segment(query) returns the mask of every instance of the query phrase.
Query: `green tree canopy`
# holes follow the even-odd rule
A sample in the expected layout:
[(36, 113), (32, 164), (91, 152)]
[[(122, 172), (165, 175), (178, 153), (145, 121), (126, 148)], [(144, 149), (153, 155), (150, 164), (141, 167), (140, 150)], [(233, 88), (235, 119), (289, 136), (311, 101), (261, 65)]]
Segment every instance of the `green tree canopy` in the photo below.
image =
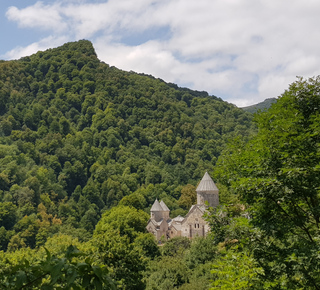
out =
[(135, 209), (136, 208), (125, 206), (120, 206), (110, 209), (112, 210), (107, 211), (103, 214), (101, 219), (98, 223), (95, 230), (95, 234), (103, 233), (103, 232), (107, 231), (111, 228), (119, 231), (120, 235), (129, 237), (132, 241), (140, 233), (146, 232), (145, 228), (148, 220), (149, 219), (149, 215), (143, 211)]
[(260, 237), (253, 241), (256, 246), (254, 253), (257, 260), (263, 266), (266, 280), (274, 281), (281, 289), (293, 288), (318, 289), (320, 284), (319, 275), (320, 264), (318, 257), (319, 250), (320, 218), (319, 196), (320, 180), (320, 130), (320, 76), (306, 80), (300, 78), (295, 82), (288, 89), (268, 111), (256, 115), (256, 120), (259, 130), (257, 135), (246, 144), (238, 141), (225, 152), (218, 163), (220, 180), (232, 186), (233, 191), (241, 196), (243, 201), (249, 204), (252, 225), (260, 229)]

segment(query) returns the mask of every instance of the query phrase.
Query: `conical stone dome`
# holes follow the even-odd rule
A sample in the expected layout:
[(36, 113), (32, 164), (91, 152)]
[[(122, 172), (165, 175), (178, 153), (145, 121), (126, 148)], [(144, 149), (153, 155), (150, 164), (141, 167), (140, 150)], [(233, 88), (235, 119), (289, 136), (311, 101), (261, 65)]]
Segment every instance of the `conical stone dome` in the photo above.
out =
[(198, 186), (196, 190), (197, 194), (197, 204), (200, 205), (207, 205), (207, 204), (211, 207), (217, 207), (219, 204), (219, 190), (207, 172), (206, 172), (203, 177)]
[(162, 200), (161, 199), (160, 206), (162, 207), (163, 211), (167, 211), (170, 212), (170, 210)]
[(151, 212), (156, 211), (163, 211), (163, 209), (158, 200), (156, 199), (150, 210)]
[(197, 194), (199, 192), (206, 192), (219, 193), (219, 191), (217, 187), (212, 179), (208, 173), (209, 172), (205, 172), (205, 173), (196, 190)]

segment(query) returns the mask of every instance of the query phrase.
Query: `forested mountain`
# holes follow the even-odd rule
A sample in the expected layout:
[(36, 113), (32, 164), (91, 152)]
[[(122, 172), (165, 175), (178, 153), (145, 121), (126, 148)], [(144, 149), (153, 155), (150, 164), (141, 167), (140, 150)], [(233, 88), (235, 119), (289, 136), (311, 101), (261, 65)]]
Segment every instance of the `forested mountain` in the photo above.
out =
[(246, 111), (246, 112), (255, 113), (259, 111), (259, 110), (263, 111), (269, 109), (273, 103), (274, 103), (278, 100), (275, 98), (267, 98), (269, 99), (265, 99), (264, 101), (257, 104), (245, 107), (242, 107), (242, 109)]
[[(252, 115), (207, 93), (181, 88), (150, 76), (122, 71), (99, 61), (90, 42), (79, 41), (14, 61), (0, 61), (0, 289), (106, 289), (145, 290), (268, 289), (320, 289), (319, 237), (320, 219), (319, 201), (320, 127), (320, 77), (305, 80), (301, 78), (291, 85), (270, 109), (256, 114), (254, 120), (258, 130), (251, 123)], [(204, 238), (173, 238), (159, 247), (152, 234), (146, 232), (145, 227), (149, 218), (149, 209), (155, 198), (162, 199), (171, 210), (171, 217), (185, 213), (195, 198), (195, 186), (206, 170), (212, 173), (219, 186), (220, 207), (207, 210), (205, 217), (212, 231)]]
[(73, 235), (81, 240), (88, 240), (103, 211), (111, 208), (120, 202), (127, 203), (135, 199), (141, 209), (147, 210), (156, 197), (163, 199), (175, 214), (184, 213), (187, 208), (178, 203), (183, 185), (196, 185), (206, 170), (212, 171), (217, 159), (227, 140), (239, 135), (248, 136), (252, 130), (251, 115), (238, 108), (204, 92), (198, 92), (176, 86), (150, 76), (123, 71), (99, 61), (92, 45), (89, 41), (82, 40), (16, 60), (0, 62), (0, 212), (0, 229), (3, 233), (0, 244), (0, 249), (13, 249), (28, 246), (33, 247), (43, 244), (52, 233), (60, 232)]

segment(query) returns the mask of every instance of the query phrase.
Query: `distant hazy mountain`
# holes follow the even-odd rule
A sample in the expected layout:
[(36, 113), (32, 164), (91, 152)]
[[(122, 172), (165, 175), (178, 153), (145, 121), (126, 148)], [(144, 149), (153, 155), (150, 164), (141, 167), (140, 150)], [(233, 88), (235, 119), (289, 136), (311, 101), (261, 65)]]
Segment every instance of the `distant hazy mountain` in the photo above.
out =
[(253, 113), (257, 112), (259, 110), (263, 110), (268, 109), (271, 105), (277, 101), (277, 99), (275, 98), (267, 98), (269, 99), (265, 99), (264, 101), (257, 104), (245, 107), (242, 107), (242, 109), (248, 112)]

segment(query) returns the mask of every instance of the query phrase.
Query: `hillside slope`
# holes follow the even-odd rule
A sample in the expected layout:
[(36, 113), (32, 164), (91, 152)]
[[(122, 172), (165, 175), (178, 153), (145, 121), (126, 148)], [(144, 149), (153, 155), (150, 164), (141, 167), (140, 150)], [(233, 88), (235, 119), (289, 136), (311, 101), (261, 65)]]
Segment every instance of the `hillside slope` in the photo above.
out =
[(272, 104), (276, 102), (278, 100), (275, 98), (267, 98), (269, 99), (265, 99), (264, 101), (257, 104), (245, 107), (242, 107), (243, 110), (250, 113), (255, 113), (259, 111), (260, 110), (266, 110), (270, 108)]
[(147, 208), (156, 197), (164, 199), (171, 209), (180, 210), (176, 200), (180, 197), (181, 188), (188, 183), (195, 185), (205, 171), (212, 171), (216, 161), (227, 140), (238, 135), (246, 136), (252, 131), (251, 114), (206, 93), (181, 88), (150, 76), (123, 71), (99, 61), (90, 41), (82, 40), (16, 60), (0, 62), (0, 203), (10, 202), (17, 211), (9, 230), (23, 217), (39, 213), (39, 203), (44, 207), (44, 211), (60, 219), (63, 226), (74, 234), (76, 228), (91, 232), (99, 218), (102, 211), (115, 205), (124, 197), (136, 192), (143, 196), (143, 206)]

